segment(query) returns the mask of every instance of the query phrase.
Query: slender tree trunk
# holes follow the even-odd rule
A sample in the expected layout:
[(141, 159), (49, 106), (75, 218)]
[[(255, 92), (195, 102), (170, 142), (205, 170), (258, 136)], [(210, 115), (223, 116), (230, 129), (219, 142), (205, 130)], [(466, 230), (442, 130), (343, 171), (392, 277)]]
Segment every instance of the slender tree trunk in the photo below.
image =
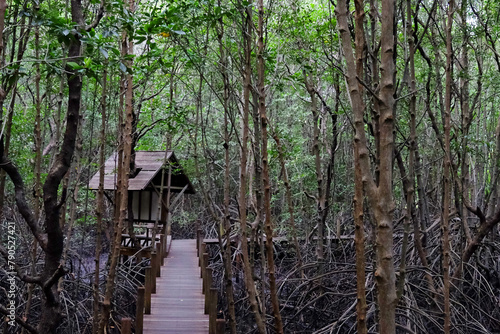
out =
[[(80, 184), (80, 180), (81, 174), (83, 169), (81, 165), (82, 141), (81, 126), (80, 130), (77, 136), (77, 141), (75, 149), (73, 166), (74, 164), (75, 173), (67, 172), (64, 183), (68, 183), (64, 186), (68, 187), (69, 184), (73, 183), (74, 185), (68, 217), (69, 221), (67, 225), (61, 223), (61, 227), (66, 230), (66, 243), (64, 246), (61, 262), (62, 267), (66, 265), (67, 254), (72, 241), (71, 238), (76, 216), (76, 211), (78, 203), (78, 197)], [(63, 281), (64, 280), (60, 279), (58, 289), (62, 291), (63, 289)], [(61, 214), (61, 216), (66, 215), (66, 209)], [(77, 293), (77, 288), (73, 292)]]
[[(5, 52), (4, 40), (5, 16), (8, 5), (6, 0), (0, 0), (0, 64), (3, 68), (5, 59), (4, 50)], [(0, 171), (0, 217), (3, 217), (3, 211), (5, 192), (5, 172), (2, 168)], [(4, 127), (4, 121), (3, 123), (4, 115), (3, 110), (5, 100), (7, 95), (3, 87), (0, 91), (0, 132)], [(8, 157), (8, 150), (5, 150), (5, 146), (7, 146), (4, 140), (4, 151), (5, 157)], [(14, 28), (13, 33), (13, 38), (17, 37), (16, 36), (16, 28)], [(9, 110), (8, 118), (11, 118), (12, 111)], [(2, 139), (6, 136), (2, 133)], [(12, 98), (15, 99), (15, 93)], [(15, 85), (17, 87), (17, 79)]]
[(245, 11), (243, 37), (244, 35), (244, 49), (245, 65), (243, 95), (243, 105), (241, 145), (240, 170), (239, 209), (240, 222), (241, 244), (245, 282), (245, 285), (252, 312), (254, 316), (257, 327), (260, 334), (266, 334), (266, 324), (257, 299), (257, 292), (254, 279), (254, 273), (250, 262), (249, 255), (247, 227), (247, 176), (247, 167), (248, 149), (247, 145), (249, 138), (249, 124), (250, 102), (251, 80), (252, 71), (251, 62), (251, 57), (253, 37), (252, 34), (253, 29), (252, 14), (251, 8), (246, 7)]
[(452, 28), (454, 8), (454, 1), (450, 0), (447, 11), (446, 38), (447, 53), (446, 54), (446, 76), (445, 97), (444, 120), (444, 157), (443, 180), (444, 194), (443, 192), (442, 225), (442, 253), (443, 285), (444, 307), (444, 334), (450, 333), (451, 325), (450, 294), (450, 262), (451, 256), (449, 232), (449, 213), (451, 202), (451, 150), (450, 146), (451, 112), (452, 76), (452, 64), (453, 60), (452, 47)]
[[(264, 205), (263, 175), (262, 156), (262, 133), (258, 103), (258, 93), (252, 86), (253, 111), (252, 115), (254, 128), (252, 142), (253, 161), (254, 171), (253, 169), (255, 186), (253, 187), (255, 196), (255, 201), (253, 202), (255, 213), (255, 220), (250, 224), (251, 228), (250, 241), (250, 251), (249, 249), (251, 269), (255, 273), (256, 246), (261, 254), (265, 254), (265, 247), (263, 239)], [(267, 313), (266, 308), (266, 289), (262, 287), (266, 286), (266, 256), (260, 256), (259, 268), (261, 284), (260, 296), (262, 301), (259, 306), (263, 315)]]
[[(380, 333), (395, 333), (395, 311), (397, 302), (393, 253), (393, 228), (392, 215), (394, 208), (392, 185), (392, 161), (394, 146), (393, 132), (394, 78), (395, 67), (393, 58), (394, 36), (393, 32), (394, 12), (394, 0), (383, 0), (381, 11), (381, 63), (380, 67), (381, 77), (379, 97), (381, 101), (380, 108), (380, 163), (378, 167), (381, 175), (376, 189), (370, 192), (370, 201), (377, 224), (376, 233), (377, 252), (376, 256), (377, 266), (375, 273), (378, 288), (377, 296), (380, 313), (379, 326)], [(369, 175), (368, 169), (365, 173), (365, 176)]]
[[(224, 231), (226, 239), (226, 246), (223, 250), (224, 264), (224, 276), (226, 288), (226, 292), (228, 305), (229, 323), (230, 330), (232, 334), (236, 334), (236, 325), (235, 304), (233, 286), (232, 257), (231, 242), (231, 225), (229, 209), (230, 199), (230, 191), (229, 187), (230, 177), (230, 157), (229, 146), (230, 142), (229, 115), (229, 94), (230, 90), (229, 81), (227, 70), (227, 61), (225, 49), (223, 44), (224, 30), (224, 25), (222, 17), (219, 20), (219, 28), (217, 32), (219, 45), (220, 59), (220, 72), (222, 76), (224, 88), (222, 99), (224, 111), (224, 142), (225, 162), (224, 185), (224, 216), (223, 220), (224, 226)], [(217, 5), (221, 6), (221, 1), (219, 0)]]
[[(39, 220), (41, 207), (39, 206), (41, 195), (41, 163), (42, 151), (41, 147), (42, 145), (41, 122), (41, 110), (40, 87), (40, 83), (41, 75), (39, 62), (34, 66), (36, 67), (35, 84), (35, 123), (34, 135), (35, 149), (35, 157), (34, 174), (35, 178), (34, 191), (35, 202), (34, 209), (35, 219)], [(39, 60), (39, 28), (38, 25), (35, 29), (35, 58)]]
[[(110, 316), (112, 305), (112, 300), (114, 293), (117, 268), (120, 255), (121, 231), (127, 220), (128, 206), (128, 197), (129, 195), (128, 188), (130, 172), (130, 165), (132, 146), (133, 104), (133, 76), (128, 73), (125, 76), (125, 118), (121, 133), (121, 150), (122, 155), (121, 164), (118, 169), (118, 173), (120, 192), (118, 207), (119, 208), (118, 219), (115, 224), (114, 238), (108, 275), (106, 282), (106, 286), (99, 328), (99, 333), (104, 334), (106, 330)], [(128, 34), (124, 33), (122, 47), (126, 55), (133, 55), (133, 44), (132, 40)], [(132, 14), (135, 9), (135, 4), (134, 0), (129, 0), (128, 9)], [(126, 62), (129, 68), (133, 66), (132, 59)]]
[(324, 253), (324, 228), (325, 223), (322, 218), (326, 208), (325, 204), (327, 195), (324, 188), (324, 178), (321, 166), (320, 145), (319, 113), (317, 103), (316, 90), (304, 70), (304, 82), (308, 93), (311, 98), (311, 111), (313, 115), (313, 152), (315, 165), (317, 188), (317, 199), (316, 197), (318, 216), (318, 227), (317, 225), (318, 237), (316, 250), (317, 256), (319, 273), (321, 274), (323, 269)]
[[(414, 54), (415, 50), (413, 37), (411, 0), (407, 0), (406, 36), (408, 37), (409, 80), (408, 86), (410, 97), (409, 109), (410, 119), (409, 157), (408, 160), (408, 170), (407, 174), (403, 174), (404, 168), (400, 168), (405, 185), (406, 209), (404, 220), (404, 234), (401, 254), (400, 273), (398, 285), (398, 301), (403, 296), (406, 277), (406, 259), (408, 248), (408, 238), (413, 217), (414, 199), (414, 195), (415, 191), (414, 182), (415, 177), (414, 172), (414, 166), (416, 146), (416, 89), (415, 66)], [(414, 237), (419, 237), (418, 232)]]
[(394, 142), (393, 143), (394, 69), (393, 51), (394, 43), (393, 25), (394, 15), (394, 0), (383, 0), (381, 10), (381, 34), (380, 45), (381, 51), (379, 92), (377, 97), (379, 112), (378, 129), (376, 133), (377, 149), (377, 171), (374, 181), (371, 170), (365, 129), (363, 96), (360, 89), (359, 76), (357, 72), (362, 63), (364, 44), (363, 36), (364, 34), (363, 23), (364, 7), (363, 0), (357, 0), (356, 5), (356, 25), (355, 29), (356, 47), (356, 63), (353, 55), (352, 44), (347, 21), (347, 4), (342, 1), (337, 4), (336, 15), (347, 66), (346, 79), (350, 95), (354, 119), (355, 135), (354, 140), (355, 154), (358, 158), (362, 176), (363, 184), (368, 196), (368, 202), (373, 213), (376, 225), (376, 264), (375, 277), (377, 285), (377, 299), (379, 311), (379, 332), (391, 334), (395, 332), (395, 312), (397, 301), (393, 252), (393, 228), (392, 215), (394, 208), (392, 188), (392, 166)]
[(264, 191), (264, 212), (265, 216), (266, 250), (267, 265), (269, 277), (269, 285), (271, 302), (275, 324), (275, 329), (277, 333), (284, 333), (282, 320), (279, 307), (279, 301), (276, 280), (274, 260), (273, 229), (271, 219), (271, 188), (269, 174), (268, 145), (268, 122), (266, 110), (265, 73), (264, 52), (265, 48), (264, 39), (264, 7), (263, 0), (258, 0), (257, 4), (258, 12), (258, 22), (257, 33), (258, 37), (257, 48), (257, 63), (258, 81), (257, 85), (259, 106), (259, 110), (262, 133), (262, 166), (263, 168), (262, 175)]
[(100, 281), (100, 269), (101, 263), (100, 259), (102, 243), (101, 239), (102, 229), (102, 223), (104, 211), (104, 186), (105, 164), (106, 125), (107, 119), (107, 60), (104, 66), (102, 84), (101, 107), (101, 126), (100, 137), (99, 160), (99, 185), (96, 200), (96, 239), (95, 268), (93, 291), (93, 328), (92, 333), (97, 334), (99, 329), (100, 303), (100, 291), (99, 287)]
[[(35, 153), (34, 174), (35, 178), (34, 187), (34, 210), (35, 220), (39, 221), (40, 217), (41, 205), (40, 201), (42, 197), (41, 190), (42, 186), (41, 181), (42, 136), (41, 131), (41, 109), (40, 86), (41, 73), (40, 72), (40, 64), (36, 63), (35, 88), (35, 124), (34, 133)], [(28, 284), (26, 304), (24, 315), (24, 319), (28, 319), (32, 304), (33, 292), (35, 285), (32, 283)], [(31, 275), (36, 276), (36, 262), (38, 246), (37, 240), (33, 238), (31, 256)], [(39, 61), (39, 28), (38, 25), (35, 29), (35, 58)]]
[(365, 251), (365, 240), (364, 217), (364, 202), (361, 165), (360, 167), (359, 156), (356, 145), (354, 148), (354, 179), (355, 183), (354, 188), (353, 210), (355, 229), (355, 241), (356, 263), (357, 302), (356, 306), (357, 318), (357, 332), (360, 334), (367, 334), (367, 311), (366, 290), (365, 286), (366, 282), (366, 275), (365, 268), (366, 264)]
[[(471, 121), (471, 116), (469, 104), (470, 103), (469, 86), (469, 63), (468, 44), (469, 42), (467, 18), (468, 2), (467, 0), (462, 0), (460, 13), (461, 21), (461, 30), (463, 31), (462, 52), (461, 50), (462, 55), (459, 63), (461, 72), (460, 79), (460, 99), (462, 118), (461, 126), (462, 130), (461, 145), (462, 148), (460, 165), (461, 167), (462, 196), (466, 198), (467, 201), (470, 201), (469, 174), (469, 156), (468, 152), (469, 142), (468, 138)], [(465, 236), (466, 242), (462, 248), (464, 250), (466, 243), (472, 242), (471, 232), (469, 226), (468, 217), (469, 213), (463, 200), (460, 207), (463, 232)], [(456, 201), (460, 201), (461, 196), (457, 196)]]
[(290, 220), (291, 231), (297, 258), (298, 263), (297, 264), (300, 269), (301, 277), (304, 278), (303, 260), (297, 236), (297, 231), (295, 223), (295, 207), (292, 198), (291, 184), (290, 183), (284, 157), (285, 155), (283, 149), (283, 147), (277, 134), (273, 133), (273, 139), (275, 140), (278, 151), (278, 156), (282, 170), (283, 180), (285, 186), (286, 194), (286, 198)]
[[(252, 142), (253, 164), (253, 177), (255, 183), (253, 187), (254, 191), (252, 197), (255, 196), (253, 203), (255, 214), (255, 220), (251, 223), (252, 230), (250, 250), (252, 265), (254, 265), (253, 261), (255, 252), (255, 236), (263, 221), (263, 196), (262, 173), (262, 150), (261, 146), (262, 138), (262, 131), (259, 117), (258, 102), (258, 97), (257, 92), (252, 88), (252, 98), (253, 134)], [(260, 241), (256, 241), (260, 244)]]
[(492, 175), (494, 179), (493, 179), (495, 183), (491, 185), (493, 189), (488, 206), (488, 216), (494, 215), (496, 208), (500, 205), (499, 200), (500, 198), (497, 185), (500, 177), (500, 116), (497, 121), (495, 132), (495, 136), (496, 148), (494, 157), (493, 162), (493, 171)]
[[(1, 64), (3, 67), (4, 63), (3, 61), (4, 57), (4, 48), (5, 50), (4, 42), (4, 38), (3, 33), (4, 35), (5, 21), (5, 16), (8, 5), (6, 0), (0, 0), (0, 59), (3, 59)], [(5, 96), (2, 98), (5, 99)], [(5, 94), (5, 90), (3, 93)]]
[(356, 76), (363, 78), (364, 50), (365, 46), (363, 22), (364, 18), (364, 13), (362, 1), (356, 1), (356, 31), (355, 35), (356, 57), (356, 64), (353, 55), (350, 37), (347, 28), (347, 8), (345, 2), (339, 2), (336, 10), (336, 14), (339, 24), (339, 29), (341, 36), (348, 68), (350, 80), (348, 84), (352, 108), (356, 118), (354, 148), (354, 167), (355, 175), (354, 180), (355, 184), (354, 203), (355, 240), (356, 258), (357, 294), (357, 327), (358, 333), (367, 333), (367, 322), (366, 315), (367, 309), (365, 285), (366, 276), (365, 271), (365, 265), (366, 265), (364, 244), (365, 240), (364, 233), (364, 195), (363, 172), (361, 164), (363, 156), (367, 159), (366, 143), (364, 146), (356, 143), (364, 139), (364, 133), (358, 134), (358, 128), (364, 125), (362, 119), (365, 110), (365, 106), (362, 99), (363, 91), (363, 86), (356, 81)]

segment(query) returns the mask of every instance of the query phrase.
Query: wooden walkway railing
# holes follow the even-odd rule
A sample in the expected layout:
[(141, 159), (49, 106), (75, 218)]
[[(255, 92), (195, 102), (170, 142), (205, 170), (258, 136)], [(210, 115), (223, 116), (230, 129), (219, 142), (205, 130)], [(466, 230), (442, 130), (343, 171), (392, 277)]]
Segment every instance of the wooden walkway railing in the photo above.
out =
[[(151, 255), (151, 267), (146, 268), (145, 287), (138, 287), (137, 298), (137, 311), (134, 326), (136, 334), (154, 334), (165, 333), (180, 334), (184, 333), (199, 334), (223, 334), (225, 327), (225, 319), (217, 319), (217, 289), (212, 287), (212, 271), (208, 266), (208, 255), (205, 251), (206, 247), (201, 238), (197, 232), (197, 239), (183, 240), (176, 240), (172, 242), (171, 251), (168, 250), (166, 237), (163, 244), (157, 243), (156, 252)], [(122, 333), (132, 333), (131, 329), (132, 325), (131, 319), (125, 318), (122, 322)], [(167, 260), (162, 259), (168, 254)]]

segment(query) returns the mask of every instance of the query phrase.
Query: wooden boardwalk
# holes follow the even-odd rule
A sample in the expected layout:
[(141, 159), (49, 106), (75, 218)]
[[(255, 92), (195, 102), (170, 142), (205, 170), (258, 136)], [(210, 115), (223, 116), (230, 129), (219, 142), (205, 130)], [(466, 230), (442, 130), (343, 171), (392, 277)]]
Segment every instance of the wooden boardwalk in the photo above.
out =
[(151, 311), (151, 315), (144, 315), (144, 334), (181, 334), (185, 333), (196, 334), (207, 334), (209, 327), (209, 316), (204, 314), (204, 297), (202, 293), (202, 283), (196, 250), (196, 240), (173, 240), (170, 252), (165, 261), (165, 265), (161, 269), (161, 277), (157, 279), (157, 293), (152, 295)]

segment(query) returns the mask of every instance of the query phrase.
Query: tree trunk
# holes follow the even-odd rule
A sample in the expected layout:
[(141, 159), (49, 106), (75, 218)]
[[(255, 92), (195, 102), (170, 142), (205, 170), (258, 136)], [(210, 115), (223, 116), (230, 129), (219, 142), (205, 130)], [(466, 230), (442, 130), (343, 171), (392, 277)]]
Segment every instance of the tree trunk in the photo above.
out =
[(454, 8), (454, 1), (451, 0), (448, 5), (446, 32), (446, 44), (447, 48), (446, 59), (446, 76), (445, 97), (444, 120), (444, 153), (443, 184), (444, 189), (443, 197), (442, 220), (442, 258), (443, 280), (444, 312), (444, 334), (450, 333), (451, 323), (450, 296), (450, 265), (451, 255), (449, 233), (449, 214), (451, 202), (451, 151), (450, 144), (451, 114), (452, 75), (452, 64), (453, 60), (452, 47), (452, 28)]
[(273, 135), (274, 140), (275, 140), (278, 152), (278, 156), (282, 170), (283, 180), (285, 186), (286, 194), (286, 199), (289, 213), (290, 217), (290, 223), (291, 231), (299, 267), (300, 269), (301, 277), (304, 278), (303, 260), (297, 236), (297, 231), (295, 223), (295, 207), (292, 198), (291, 184), (290, 183), (284, 157), (283, 147), (277, 134), (275, 132)]
[[(107, 330), (108, 323), (112, 307), (112, 300), (114, 293), (117, 268), (120, 255), (120, 248), (122, 228), (125, 224), (127, 220), (128, 208), (128, 201), (129, 193), (128, 188), (130, 172), (130, 159), (132, 148), (133, 99), (133, 76), (128, 73), (125, 76), (125, 116), (124, 123), (121, 129), (121, 150), (122, 155), (121, 164), (118, 169), (118, 184), (120, 192), (119, 199), (116, 199), (119, 210), (118, 219), (115, 223), (114, 237), (108, 275), (106, 282), (106, 288), (100, 322), (99, 329), (99, 333), (104, 334)], [(126, 33), (123, 34), (122, 47), (126, 55), (134, 55), (132, 38)], [(128, 9), (132, 14), (135, 9), (135, 5), (134, 0), (130, 0)], [(131, 60), (127, 60), (127, 67), (131, 68), (133, 64)]]
[(316, 252), (318, 263), (318, 271), (320, 275), (323, 269), (324, 253), (324, 233), (325, 223), (322, 218), (327, 209), (325, 204), (327, 195), (324, 188), (324, 178), (321, 166), (320, 144), (319, 113), (317, 103), (316, 91), (304, 69), (303, 73), (306, 89), (311, 99), (311, 110), (313, 117), (313, 142), (312, 149), (314, 157), (317, 187), (317, 196), (316, 200), (318, 216), (317, 222), (318, 222), (317, 228), (318, 234)]
[[(222, 241), (221, 244), (221, 250), (223, 250), (224, 269), (224, 276), (227, 300), (228, 304), (229, 324), (230, 330), (232, 334), (236, 334), (236, 325), (235, 304), (233, 286), (232, 257), (231, 242), (231, 225), (229, 209), (230, 199), (230, 191), (229, 187), (230, 177), (230, 157), (229, 146), (230, 142), (229, 115), (229, 97), (230, 88), (227, 70), (227, 60), (223, 42), (224, 32), (224, 27), (222, 15), (219, 20), (219, 28), (217, 32), (219, 45), (220, 59), (220, 71), (222, 76), (224, 88), (222, 100), (224, 111), (224, 142), (225, 162), (224, 185), (224, 216), (223, 220), (226, 247), (222, 249)], [(221, 6), (221, 1), (219, 0), (217, 5)]]
[[(35, 122), (34, 135), (35, 153), (34, 174), (35, 178), (34, 187), (34, 210), (35, 220), (39, 221), (40, 217), (41, 205), (40, 199), (42, 198), (41, 191), (42, 186), (41, 181), (42, 140), (41, 127), (41, 109), (40, 86), (41, 73), (40, 72), (40, 64), (36, 63), (35, 88)], [(30, 283), (27, 288), (27, 292), (26, 305), (23, 318), (28, 319), (32, 303), (33, 296), (34, 284)], [(36, 276), (36, 262), (38, 247), (37, 240), (33, 238), (31, 256), (31, 275)], [(38, 25), (35, 29), (35, 58), (39, 61), (39, 51), (40, 43), (39, 36), (40, 34)], [(4, 29), (3, 28), (0, 24), (0, 29)]]
[(256, 322), (257, 328), (260, 334), (266, 334), (266, 324), (257, 299), (257, 292), (254, 279), (254, 273), (250, 261), (249, 256), (247, 228), (247, 200), (246, 196), (247, 190), (247, 163), (248, 151), (247, 144), (249, 137), (249, 124), (250, 102), (251, 80), (252, 70), (251, 66), (252, 36), (253, 25), (251, 8), (247, 7), (245, 11), (243, 37), (244, 35), (244, 49), (245, 65), (243, 95), (243, 105), (241, 146), (240, 169), (240, 178), (239, 201), (238, 199), (240, 222), (241, 244), (245, 282), (245, 285), (248, 295), (250, 306)]
[(104, 66), (102, 84), (101, 109), (101, 126), (100, 137), (99, 160), (99, 185), (96, 200), (96, 242), (95, 265), (95, 270), (93, 290), (93, 326), (92, 333), (97, 334), (99, 329), (100, 302), (100, 291), (99, 287), (100, 277), (100, 265), (101, 247), (102, 222), (104, 211), (104, 186), (105, 164), (106, 125), (107, 119), (107, 60)]
[(266, 248), (267, 267), (269, 276), (269, 284), (271, 303), (273, 311), (273, 315), (275, 320), (275, 329), (277, 333), (284, 333), (283, 328), (283, 324), (279, 308), (279, 303), (275, 271), (274, 258), (273, 229), (271, 219), (271, 188), (269, 174), (268, 145), (268, 121), (266, 111), (265, 74), (264, 52), (265, 48), (264, 39), (264, 7), (263, 0), (258, 0), (257, 4), (258, 12), (258, 22), (257, 33), (258, 37), (257, 48), (257, 63), (258, 81), (257, 85), (258, 95), (260, 120), (262, 132), (262, 176), (264, 191), (264, 212), (265, 216)]
[(394, 86), (393, 79), (395, 70), (393, 57), (394, 37), (393, 29), (394, 13), (394, 0), (382, 0), (381, 20), (382, 24), (380, 46), (381, 50), (379, 94), (374, 99), (378, 101), (378, 105), (380, 112), (375, 140), (379, 142), (377, 152), (375, 181), (372, 176), (365, 130), (364, 113), (365, 109), (360, 84), (359, 72), (363, 62), (364, 38), (363, 20), (364, 12), (364, 5), (362, 0), (356, 0), (356, 25), (355, 29), (356, 47), (356, 63), (353, 55), (352, 44), (347, 21), (347, 4), (342, 1), (337, 4), (336, 15), (347, 66), (346, 79), (351, 100), (355, 132), (354, 142), (355, 148), (355, 154), (359, 160), (363, 185), (368, 196), (368, 202), (373, 213), (376, 225), (376, 266), (375, 275), (377, 286), (377, 299), (379, 311), (379, 333), (395, 333), (395, 312), (397, 301), (393, 252), (393, 228), (392, 215), (394, 208), (392, 189), (393, 127)]
[(367, 323), (367, 311), (366, 290), (365, 286), (366, 282), (366, 274), (365, 269), (366, 265), (365, 250), (364, 207), (364, 199), (362, 178), (362, 174), (359, 159), (359, 155), (355, 146), (354, 149), (354, 179), (355, 183), (354, 188), (353, 211), (355, 228), (355, 239), (356, 265), (356, 284), (357, 302), (356, 306), (357, 318), (357, 330), (359, 334), (368, 334)]
[[(406, 201), (406, 210), (404, 220), (404, 232), (401, 255), (400, 272), (398, 287), (398, 300), (403, 296), (406, 277), (406, 260), (408, 248), (408, 240), (414, 214), (414, 195), (415, 191), (414, 182), (415, 177), (414, 172), (414, 166), (416, 146), (416, 89), (415, 66), (414, 56), (415, 50), (413, 38), (412, 23), (412, 16), (411, 1), (407, 0), (406, 36), (408, 37), (408, 44), (409, 76), (408, 88), (410, 96), (409, 110), (410, 118), (410, 136), (408, 145), (409, 149), (408, 166), (408, 173), (404, 168), (404, 164), (400, 164), (401, 175), (402, 175)], [(415, 238), (420, 238), (419, 233), (415, 233)]]
[[(59, 215), (64, 196), (58, 202), (58, 192), (59, 186), (70, 166), (76, 143), (80, 113), (80, 109), (82, 82), (81, 74), (73, 73), (71, 68), (66, 68), (68, 80), (68, 106), (66, 120), (66, 127), (61, 147), (49, 172), (43, 187), (43, 195), (47, 240), (47, 247), (45, 251), (45, 263), (42, 275), (43, 279), (44, 305), (40, 322), (37, 329), (42, 333), (54, 333), (62, 317), (62, 312), (59, 301), (59, 293), (56, 288), (57, 280), (63, 275), (64, 271), (60, 264), (61, 257), (63, 250), (63, 235), (59, 220)], [(78, 24), (81, 29), (84, 24), (81, 0), (71, 0), (71, 6), (72, 20)], [(77, 60), (81, 52), (81, 43), (76, 33), (69, 47), (68, 57)]]

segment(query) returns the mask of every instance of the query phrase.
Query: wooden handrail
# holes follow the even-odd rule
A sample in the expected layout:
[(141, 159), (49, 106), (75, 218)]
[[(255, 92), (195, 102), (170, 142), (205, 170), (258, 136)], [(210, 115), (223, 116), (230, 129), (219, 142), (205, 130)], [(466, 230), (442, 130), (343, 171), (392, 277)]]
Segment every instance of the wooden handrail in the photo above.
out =
[(212, 297), (210, 292), (212, 287), (212, 269), (207, 267), (205, 271), (204, 287), (205, 295), (205, 299), (204, 312), (205, 314), (209, 314), (210, 299)]
[(209, 334), (216, 334), (216, 330), (217, 310), (217, 306), (218, 300), (217, 289), (215, 288), (210, 288), (209, 293), (210, 296), (209, 301)]
[(197, 228), (196, 233), (196, 249), (198, 252), (199, 255), (199, 250), (201, 242), (201, 232), (202, 232), (201, 228)]
[(145, 295), (145, 287), (138, 287), (137, 292), (136, 314), (135, 327), (135, 333), (138, 334), (142, 334), (143, 332), (144, 311)]
[(157, 272), (156, 274), (157, 268), (157, 255), (155, 249), (153, 249), (153, 251), (151, 255), (151, 279), (150, 277), (151, 285), (151, 293), (156, 294), (156, 278)]
[(205, 253), (206, 249), (206, 245), (207, 244), (203, 243), (200, 245), (199, 254), (199, 258), (200, 274), (200, 278), (203, 278), (203, 268), (205, 268), (205, 266), (203, 263), (203, 254)]
[(124, 334), (131, 334), (131, 318), (122, 318), (121, 321), (121, 333)]
[(156, 276), (157, 278), (161, 277), (161, 267), (163, 259), (162, 254), (161, 248), (161, 244), (157, 242), (156, 247)]
[(165, 243), (165, 236), (164, 234), (160, 234), (160, 262), (162, 267), (164, 265), (165, 253), (166, 246)]
[(206, 281), (206, 277), (207, 273), (206, 273), (208, 265), (209, 256), (208, 253), (203, 253), (202, 260), (202, 271), (203, 285), (202, 293), (205, 294), (206, 294), (207, 290)]
[(216, 334), (224, 334), (225, 332), (225, 319), (223, 318), (219, 319), (216, 319)]
[(151, 283), (152, 278), (151, 267), (149, 266), (145, 268), (145, 309), (144, 314), (151, 314), (151, 303), (152, 285), (152, 281)]

